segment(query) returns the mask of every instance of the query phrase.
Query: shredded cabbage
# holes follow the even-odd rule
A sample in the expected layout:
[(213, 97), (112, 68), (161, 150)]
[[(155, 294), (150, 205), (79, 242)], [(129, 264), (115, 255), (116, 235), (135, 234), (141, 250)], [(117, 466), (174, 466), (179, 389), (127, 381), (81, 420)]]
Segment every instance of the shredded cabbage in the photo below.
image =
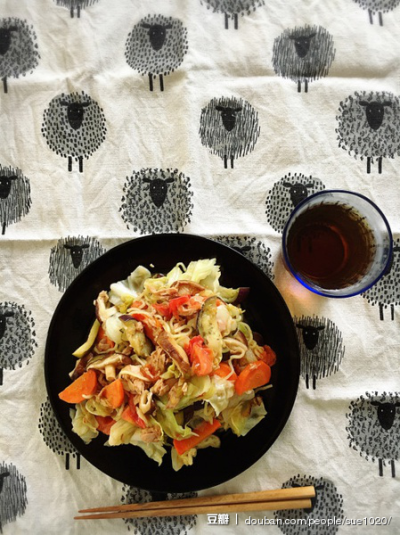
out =
[(72, 431), (79, 435), (82, 440), (87, 444), (94, 438), (98, 436), (97, 428), (98, 424), (95, 416), (88, 411), (87, 410), (84, 402), (76, 405), (76, 410), (71, 409), (70, 413), (72, 421)]
[(126, 303), (129, 297), (131, 301), (143, 291), (145, 280), (151, 277), (151, 272), (143, 266), (138, 266), (125, 280), (119, 281), (110, 285), (109, 300), (115, 305)]

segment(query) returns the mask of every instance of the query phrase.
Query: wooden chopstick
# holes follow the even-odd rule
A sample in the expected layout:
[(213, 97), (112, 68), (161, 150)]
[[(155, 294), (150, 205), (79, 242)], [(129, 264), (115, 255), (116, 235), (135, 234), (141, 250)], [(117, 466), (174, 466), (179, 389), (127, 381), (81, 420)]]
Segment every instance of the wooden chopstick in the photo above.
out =
[(74, 517), (77, 519), (133, 518), (149, 516), (176, 516), (194, 514), (205, 514), (267, 510), (311, 508), (311, 498), (315, 497), (315, 487), (309, 486), (236, 494), (207, 496), (192, 498), (160, 501), (141, 504), (129, 504), (78, 510), (81, 513), (95, 513)]

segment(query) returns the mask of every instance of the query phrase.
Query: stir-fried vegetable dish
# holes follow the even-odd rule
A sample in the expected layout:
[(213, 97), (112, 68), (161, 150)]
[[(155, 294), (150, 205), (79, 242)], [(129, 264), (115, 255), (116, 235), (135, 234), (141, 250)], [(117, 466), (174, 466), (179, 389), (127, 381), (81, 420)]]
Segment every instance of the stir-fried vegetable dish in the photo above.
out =
[(249, 289), (244, 288), (232, 289), (221, 286), (219, 282), (221, 273), (215, 259), (192, 261), (188, 266), (179, 263), (166, 275), (152, 273), (143, 266), (137, 267), (126, 280), (111, 284), (109, 291), (101, 291), (95, 302), (96, 318), (85, 343), (74, 352), (77, 362), (70, 375), (72, 382), (58, 396), (75, 407), (71, 412), (73, 430), (87, 444), (101, 433), (108, 435), (106, 446), (130, 444), (140, 447), (150, 458), (161, 464), (165, 453), (171, 451), (173, 469), (192, 464), (199, 448), (220, 447), (221, 431), (229, 429), (238, 436), (244, 436), (265, 417), (266, 411), (259, 391), (270, 386), (271, 368), (276, 359), (273, 349), (263, 343), (244, 320), (244, 312), (240, 304)]

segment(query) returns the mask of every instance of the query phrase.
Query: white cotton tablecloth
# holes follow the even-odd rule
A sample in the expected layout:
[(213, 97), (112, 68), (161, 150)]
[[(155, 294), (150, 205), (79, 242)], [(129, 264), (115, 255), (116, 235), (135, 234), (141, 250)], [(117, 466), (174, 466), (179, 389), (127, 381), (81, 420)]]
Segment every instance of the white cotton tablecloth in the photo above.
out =
[[(7, 78), (0, 86), (0, 316), (4, 329), (0, 342), (2, 381), (0, 388), (0, 533), (46, 535), (96, 533), (185, 534), (230, 533), (347, 534), (395, 534), (400, 531), (398, 445), (400, 441), (399, 327), (398, 259), (395, 251), (393, 268), (373, 294), (342, 300), (327, 300), (300, 288), (281, 266), (280, 245), (283, 225), (294, 205), (287, 185), (301, 184), (306, 195), (324, 189), (351, 189), (367, 196), (377, 203), (387, 216), (398, 246), (400, 193), (398, 182), (400, 135), (399, 104), (400, 67), (399, 58), (400, 8), (397, 1), (310, 0), (272, 1), (196, 0), (98, 0), (70, 17), (70, 10), (54, 0), (0, 0), (0, 78)], [(104, 521), (89, 525), (72, 520), (79, 507), (147, 500), (150, 494), (114, 481), (82, 459), (78, 468), (72, 453), (66, 470), (66, 441), (59, 452), (51, 441), (58, 433), (44, 384), (44, 351), (48, 327), (57, 303), (74, 277), (95, 258), (119, 243), (153, 232), (185, 232), (219, 239), (231, 245), (248, 247), (246, 254), (270, 276), (281, 292), (297, 324), (323, 326), (316, 349), (307, 349), (301, 327), (297, 331), (303, 360), (311, 350), (314, 359), (337, 360), (337, 366), (307, 385), (303, 367), (296, 403), (285, 429), (266, 455), (243, 474), (202, 494), (240, 492), (311, 483), (318, 487), (316, 507), (306, 516), (312, 526), (266, 526), (275, 513), (252, 513), (253, 525), (248, 525), (249, 514), (218, 518), (216, 528), (203, 516), (161, 521)], [(132, 69), (124, 53), (129, 34), (143, 19), (159, 25), (167, 17), (178, 21), (165, 35), (174, 63), (162, 82), (155, 76), (150, 92), (146, 51), (132, 50)], [(209, 106), (222, 106), (242, 109), (233, 113), (238, 137), (224, 168), (215, 116), (205, 113)], [(74, 133), (65, 134), (66, 122), (56, 118), (57, 109), (65, 111), (73, 93), (97, 107), (91, 123), (75, 124)], [(138, 178), (153, 177), (155, 170), (164, 170), (167, 178), (173, 177), (159, 217), (147, 190), (138, 191)], [(349, 118), (349, 98), (384, 104), (383, 124), (375, 130), (366, 122), (366, 106), (358, 105), (357, 118)], [(295, 37), (311, 59), (303, 70), (309, 78), (308, 91), (292, 74)], [(87, 244), (79, 269), (67, 265), (62, 253), (64, 244)], [(226, 30), (223, 10), (236, 11), (240, 5), (257, 7), (239, 12), (237, 30), (232, 16)], [(386, 430), (379, 422), (376, 401), (392, 405), (386, 409)], [(77, 150), (66, 138), (86, 128)], [(347, 525), (323, 526), (316, 521), (335, 517)], [(68, 156), (84, 155), (82, 173), (76, 158), (68, 170)], [(278, 44), (285, 40), (292, 52), (281, 53)], [(374, 158), (367, 173), (367, 155)]]

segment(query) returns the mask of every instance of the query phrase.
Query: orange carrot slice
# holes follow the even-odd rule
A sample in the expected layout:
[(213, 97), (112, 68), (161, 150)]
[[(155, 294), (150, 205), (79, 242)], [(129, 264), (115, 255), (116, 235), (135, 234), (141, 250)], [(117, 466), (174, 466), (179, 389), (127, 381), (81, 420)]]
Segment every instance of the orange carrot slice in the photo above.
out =
[(215, 418), (211, 423), (205, 421), (193, 430), (197, 434), (185, 439), (174, 439), (173, 443), (179, 455), (181, 455), (192, 448), (193, 448), (203, 441), (206, 438), (211, 435), (220, 427), (221, 427), (221, 423)]
[(97, 419), (98, 425), (97, 430), (105, 434), (110, 435), (110, 430), (115, 421), (112, 417), (106, 416), (107, 417), (100, 416), (96, 416), (96, 421)]
[(94, 394), (97, 388), (97, 376), (94, 370), (90, 369), (79, 377), (59, 394), (59, 398), (66, 402), (75, 404), (84, 401), (85, 397), (89, 395)]
[(121, 379), (117, 379), (112, 382), (103, 388), (100, 394), (105, 397), (108, 402), (112, 408), (117, 408), (121, 406), (124, 401), (125, 393)]
[(259, 359), (258, 361), (248, 364), (239, 375), (235, 383), (235, 389), (238, 395), (241, 395), (246, 392), (264, 385), (268, 383), (270, 379), (271, 375), (271, 369), (269, 365)]
[(219, 368), (218, 367), (215, 371), (214, 369), (213, 375), (216, 375), (222, 378), (225, 378), (230, 375), (231, 376), (227, 379), (233, 382), (235, 382), (236, 381), (238, 377), (234, 370), (232, 373), (232, 370), (228, 363), (224, 362), (221, 362)]

